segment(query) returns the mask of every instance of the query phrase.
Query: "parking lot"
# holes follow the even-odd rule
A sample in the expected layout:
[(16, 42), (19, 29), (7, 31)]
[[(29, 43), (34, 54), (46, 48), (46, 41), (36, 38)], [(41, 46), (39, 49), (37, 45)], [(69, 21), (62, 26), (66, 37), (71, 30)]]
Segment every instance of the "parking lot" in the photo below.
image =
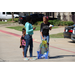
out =
[[(0, 61), (5, 62), (71, 62), (75, 62), (75, 43), (73, 43), (71, 39), (57, 38), (52, 38), (50, 39), (49, 54), (49, 59), (38, 59), (34, 61), (31, 60), (31, 61), (30, 60), (28, 61), (23, 60), (22, 53), (22, 49), (19, 48), (20, 43), (19, 39), (20, 41), (20, 37), (21, 33), (22, 32), (18, 31), (11, 29), (4, 30), (7, 28), (3, 28), (3, 29), (5, 32), (4, 32), (0, 31)], [(35, 34), (37, 32), (34, 32), (33, 38), (34, 40), (33, 45), (34, 43), (33, 52), (33, 56), (37, 56), (37, 50), (39, 50), (39, 46), (41, 42), (39, 34), (37, 35), (39, 36), (37, 40), (36, 36), (35, 38), (34, 35), (38, 36)], [(29, 50), (27, 55), (29, 56)], [(9, 33), (6, 32), (6, 31), (10, 32), (9, 31), (11, 32)], [(15, 33), (17, 34), (19, 35), (15, 35)], [(2, 30), (1, 27), (0, 30)], [(13, 35), (12, 33), (13, 31)]]
[[(50, 41), (49, 54), (50, 58), (48, 59), (41, 59), (35, 60), (35, 62), (38, 61), (39, 62), (43, 61), (44, 62), (51, 62), (49, 61), (53, 62), (57, 62), (62, 61), (60, 62), (69, 61), (75, 61), (75, 47), (74, 49), (75, 45), (75, 44), (70, 41), (72, 40), (68, 39), (58, 39), (54, 38), (56, 39), (51, 39)], [(0, 53), (1, 57), (0, 55), (1, 61), (14, 61), (15, 63), (15, 61), (19, 62), (22, 61), (23, 62), (24, 61), (22, 57), (22, 49), (19, 48), (19, 38), (14, 36), (3, 33), (0, 33), (2, 35), (1, 38), (3, 39), (0, 39), (0, 43), (1, 41), (0, 46), (1, 53), (0, 51)], [(37, 56), (37, 50), (39, 50), (39, 46), (40, 42), (34, 41), (33, 55), (36, 56)], [(28, 55), (29, 57), (29, 53), (28, 51)], [(5, 38), (6, 36), (6, 40)], [(10, 40), (7, 40), (8, 39)], [(12, 41), (13, 40), (15, 41)], [(4, 41), (6, 42), (3, 42)]]

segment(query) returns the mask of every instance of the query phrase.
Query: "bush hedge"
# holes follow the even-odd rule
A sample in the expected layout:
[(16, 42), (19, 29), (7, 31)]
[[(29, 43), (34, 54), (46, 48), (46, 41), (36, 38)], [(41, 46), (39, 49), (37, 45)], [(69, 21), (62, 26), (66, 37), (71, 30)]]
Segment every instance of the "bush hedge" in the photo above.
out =
[[(70, 21), (66, 21), (54, 20), (49, 20), (48, 23), (49, 21), (52, 25), (57, 26), (65, 26), (65, 25), (69, 26), (74, 24), (74, 22)], [(42, 25), (40, 24), (44, 21), (38, 21), (33, 25)]]
[(63, 26), (68, 25), (69, 26), (74, 24), (74, 22), (70, 21), (66, 21), (54, 20), (49, 20), (50, 23), (55, 26)]

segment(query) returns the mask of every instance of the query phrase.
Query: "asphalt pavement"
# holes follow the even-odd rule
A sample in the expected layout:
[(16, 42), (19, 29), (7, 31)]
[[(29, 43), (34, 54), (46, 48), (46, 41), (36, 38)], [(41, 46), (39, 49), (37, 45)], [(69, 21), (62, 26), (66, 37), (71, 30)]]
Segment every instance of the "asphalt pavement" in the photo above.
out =
[[(49, 53), (49, 57), (50, 55), (49, 59), (39, 59), (32, 61), (34, 60), (25, 61), (24, 59), (23, 61), (22, 50), (23, 49), (19, 48), (20, 43), (20, 39), (21, 31), (19, 31), (12, 29), (5, 28), (5, 26), (3, 27), (2, 25), (0, 28), (0, 62), (74, 62), (75, 60), (75, 43), (73, 43), (71, 39), (57, 38), (51, 38), (50, 40)], [(33, 40), (34, 38), (33, 47), (33, 56), (37, 57), (37, 51), (39, 50), (39, 46), (41, 42), (40, 36), (40, 32), (38, 31), (34, 31)], [(55, 31), (55, 34), (57, 30), (57, 33), (63, 32), (64, 27), (60, 27), (62, 28), (53, 29), (54, 32), (50, 31), (50, 35), (51, 34), (53, 33), (53, 35)], [(29, 49), (27, 53), (27, 54), (29, 58)], [(16, 34), (18, 35), (15, 35)]]

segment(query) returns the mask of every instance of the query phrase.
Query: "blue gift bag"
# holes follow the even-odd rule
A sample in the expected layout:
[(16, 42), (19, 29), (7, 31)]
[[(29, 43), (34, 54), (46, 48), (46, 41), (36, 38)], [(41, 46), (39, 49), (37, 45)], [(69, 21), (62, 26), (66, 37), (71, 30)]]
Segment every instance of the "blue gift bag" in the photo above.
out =
[(40, 45), (39, 51), (37, 51), (37, 57), (38, 59), (42, 59), (43, 58), (48, 59), (49, 47), (47, 43), (47, 41), (43, 40), (42, 39), (42, 43)]

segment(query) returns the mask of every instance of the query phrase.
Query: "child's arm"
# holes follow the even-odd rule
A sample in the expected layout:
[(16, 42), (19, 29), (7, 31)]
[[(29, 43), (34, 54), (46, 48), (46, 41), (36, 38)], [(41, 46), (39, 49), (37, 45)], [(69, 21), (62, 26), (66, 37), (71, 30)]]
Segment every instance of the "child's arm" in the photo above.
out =
[(42, 25), (41, 23), (40, 29), (40, 33), (42, 37), (43, 40), (44, 38), (42, 32)]
[(40, 32), (40, 33), (42, 37), (43, 40), (44, 38), (42, 32)]

